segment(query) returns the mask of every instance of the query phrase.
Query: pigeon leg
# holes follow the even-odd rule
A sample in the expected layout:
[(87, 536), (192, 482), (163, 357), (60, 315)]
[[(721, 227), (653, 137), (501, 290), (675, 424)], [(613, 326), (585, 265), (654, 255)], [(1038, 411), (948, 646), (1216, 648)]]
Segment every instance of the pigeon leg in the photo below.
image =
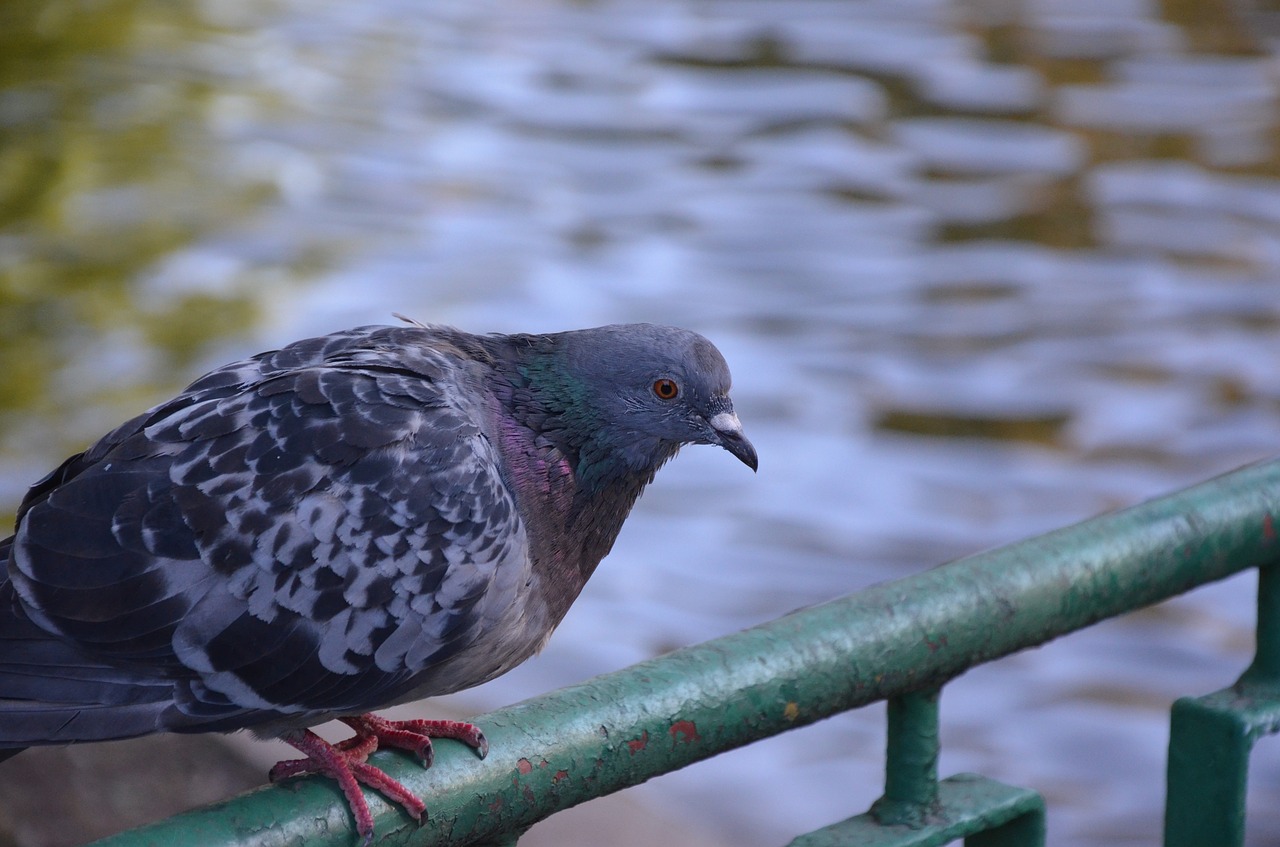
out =
[[(376, 737), (357, 735), (331, 746), (347, 762), (365, 762), (370, 754), (377, 749), (378, 743)], [(280, 761), (270, 770), (270, 780), (276, 781), (299, 775), (326, 772), (313, 756), (306, 759)], [(286, 742), (310, 756), (310, 748), (304, 748), (288, 738), (283, 738)], [(316, 736), (318, 741), (324, 742)]]
[(432, 738), (447, 738), (461, 741), (476, 750), (481, 759), (488, 754), (488, 742), (479, 728), (470, 723), (446, 720), (411, 720), (391, 721), (372, 714), (340, 718), (357, 733), (357, 737), (371, 737), (376, 739), (378, 745), (406, 750), (418, 756), (427, 768), (431, 767), (433, 760)]
[(443, 720), (414, 720), (392, 721), (370, 714), (341, 718), (356, 734), (332, 746), (310, 730), (293, 731), (282, 736), (283, 740), (305, 754), (308, 758), (278, 762), (268, 775), (272, 782), (305, 774), (323, 774), (337, 781), (354, 815), (358, 832), (368, 845), (373, 835), (373, 818), (358, 784), (364, 784), (399, 804), (417, 821), (422, 821), (426, 805), (400, 783), (366, 761), (381, 746), (407, 750), (418, 756), (427, 768), (433, 763), (432, 738), (448, 738), (461, 741), (476, 749), (482, 759), (488, 754), (488, 743), (480, 729), (471, 723)]
[(357, 732), (357, 736), (332, 746), (309, 729), (288, 732), (280, 738), (306, 755), (308, 759), (279, 762), (268, 774), (272, 782), (288, 777), (310, 773), (326, 775), (335, 780), (346, 798), (364, 845), (371, 844), (374, 829), (372, 816), (358, 783), (363, 783), (402, 806), (415, 821), (421, 821), (426, 810), (425, 803), (397, 781), (365, 761), (378, 745), (378, 736)]

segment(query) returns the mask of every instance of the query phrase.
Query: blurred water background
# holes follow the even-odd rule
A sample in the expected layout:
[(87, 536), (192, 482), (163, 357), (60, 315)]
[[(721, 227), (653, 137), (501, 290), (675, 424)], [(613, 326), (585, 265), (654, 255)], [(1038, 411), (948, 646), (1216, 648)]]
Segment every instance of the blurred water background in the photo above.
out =
[[(1274, 453), (1280, 440), (1280, 138), (1278, 115), (1280, 13), (1247, 0), (432, 0), (81, 0), (33, 0), (0, 6), (0, 508), (11, 514), (26, 486), (71, 452), (213, 365), (306, 336), (403, 314), (478, 331), (544, 331), (642, 319), (688, 326), (713, 338), (733, 366), (738, 410), (762, 457), (757, 477), (718, 451), (692, 448), (662, 472), (545, 654), (503, 679), (454, 699), (451, 707), (479, 712), (767, 619), (796, 608), (1160, 494)], [(1159, 838), (1169, 703), (1229, 684), (1249, 660), (1253, 577), (1244, 576), (970, 673), (944, 690), (942, 774), (970, 769), (1047, 795), (1051, 845), (1156, 844)], [(659, 779), (630, 793), (635, 803), (694, 839), (763, 847), (864, 810), (882, 788), (883, 707), (877, 705)], [(1251, 845), (1280, 843), (1280, 756), (1264, 741), (1252, 767)], [(58, 843), (56, 837), (17, 833), (14, 844)]]

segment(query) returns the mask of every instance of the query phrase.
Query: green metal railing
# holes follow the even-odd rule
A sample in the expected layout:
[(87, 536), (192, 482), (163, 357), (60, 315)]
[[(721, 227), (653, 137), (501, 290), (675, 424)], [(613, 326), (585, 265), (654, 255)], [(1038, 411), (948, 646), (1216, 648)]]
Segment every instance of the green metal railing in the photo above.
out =
[[(476, 718), (491, 742), (491, 753), (483, 763), (461, 745), (441, 743), (429, 771), (399, 753), (376, 753), (377, 764), (428, 801), (429, 820), (420, 828), (370, 792), (379, 843), (390, 845), (513, 844), (526, 827), (560, 810), (777, 733), (880, 700), (890, 701), (885, 793), (869, 812), (796, 839), (793, 847), (848, 845), (940, 845), (962, 837), (970, 847), (1042, 845), (1045, 804), (1037, 793), (966, 774), (938, 781), (938, 708), (941, 686), (967, 669), (1250, 568), (1260, 568), (1258, 657), (1237, 685), (1208, 697), (1180, 700), (1173, 707), (1166, 845), (1242, 844), (1248, 755), (1257, 737), (1280, 729), (1280, 575), (1280, 545), (1272, 517), (1280, 512), (1280, 461), (1252, 466), (1161, 499), (872, 588)], [(310, 779), (265, 789), (98, 842), (98, 847), (351, 846), (357, 841), (342, 795), (326, 780)]]

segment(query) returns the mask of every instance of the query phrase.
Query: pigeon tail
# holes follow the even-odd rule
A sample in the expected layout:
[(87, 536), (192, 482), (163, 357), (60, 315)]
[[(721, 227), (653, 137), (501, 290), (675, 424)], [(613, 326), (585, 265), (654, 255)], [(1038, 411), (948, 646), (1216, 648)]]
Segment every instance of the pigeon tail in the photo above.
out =
[[(93, 660), (31, 622), (19, 607), (7, 576), (0, 572), (0, 762), (27, 746), (125, 738), (153, 733), (161, 729), (161, 715), (173, 700), (173, 684), (153, 682), (149, 685), (115, 668)], [(0, 540), (0, 562), (7, 562), (13, 538)]]

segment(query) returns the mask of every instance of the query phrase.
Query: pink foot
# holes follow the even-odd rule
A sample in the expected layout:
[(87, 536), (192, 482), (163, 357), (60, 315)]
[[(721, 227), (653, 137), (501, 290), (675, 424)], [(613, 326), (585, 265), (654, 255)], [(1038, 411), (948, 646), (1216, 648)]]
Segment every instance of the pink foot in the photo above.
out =
[(422, 760), (424, 767), (431, 767), (434, 756), (432, 738), (447, 738), (461, 741), (476, 750), (481, 759), (488, 755), (488, 742), (479, 728), (470, 723), (446, 720), (413, 720), (391, 721), (371, 714), (340, 719), (358, 733), (356, 737), (371, 737), (376, 739), (375, 746), (394, 747), (412, 752)]
[(474, 725), (458, 721), (428, 720), (389, 721), (371, 714), (340, 718), (356, 732), (352, 737), (332, 746), (307, 728), (286, 733), (282, 739), (306, 755), (306, 759), (281, 761), (270, 770), (269, 777), (272, 782), (304, 774), (323, 774), (337, 782), (349, 804), (364, 845), (370, 844), (374, 832), (372, 815), (359, 787), (362, 783), (401, 805), (415, 821), (421, 822), (426, 811), (425, 804), (400, 783), (366, 761), (380, 745), (407, 750), (418, 756), (427, 768), (433, 761), (432, 737), (457, 739), (476, 749), (481, 759), (488, 753), (488, 744), (482, 732)]

